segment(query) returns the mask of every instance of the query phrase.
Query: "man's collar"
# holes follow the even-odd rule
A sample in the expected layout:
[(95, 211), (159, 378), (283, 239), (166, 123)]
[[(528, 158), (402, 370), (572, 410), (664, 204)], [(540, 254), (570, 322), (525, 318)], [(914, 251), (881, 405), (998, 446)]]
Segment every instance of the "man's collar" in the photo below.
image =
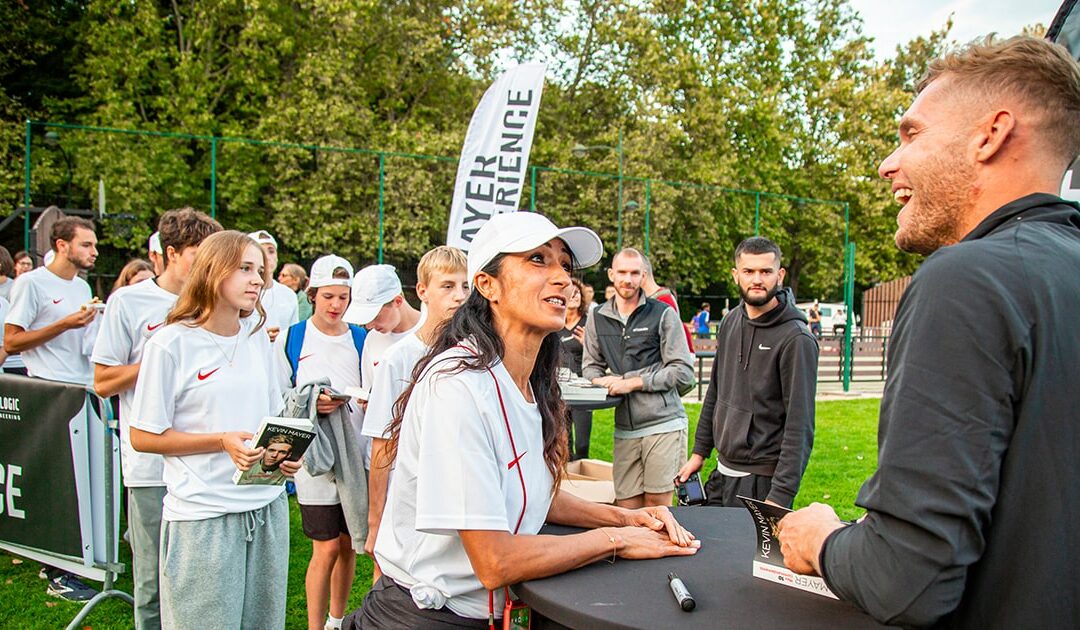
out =
[(1020, 217), (1026, 212), (1033, 208), (1064, 204), (1080, 209), (1080, 203), (1065, 200), (1055, 195), (1046, 193), (1033, 193), (1020, 198), (1006, 204), (985, 217), (977, 226), (961, 239), (961, 242), (982, 238), (992, 233), (1009, 221)]

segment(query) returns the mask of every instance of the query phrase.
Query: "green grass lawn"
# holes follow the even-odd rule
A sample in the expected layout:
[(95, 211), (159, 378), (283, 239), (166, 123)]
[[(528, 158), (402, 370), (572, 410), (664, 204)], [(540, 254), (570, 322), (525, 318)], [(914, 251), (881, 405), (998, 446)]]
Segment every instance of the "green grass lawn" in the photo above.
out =
[[(817, 406), (817, 428), (814, 451), (795, 502), (797, 508), (818, 500), (833, 505), (842, 519), (853, 519), (861, 513), (854, 505), (854, 498), (860, 486), (876, 467), (876, 442), (879, 400), (821, 401)], [(77, 613), (80, 607), (45, 595), (45, 582), (37, 578), (38, 567), (36, 563), (0, 552), (0, 628), (63, 628)], [(302, 534), (299, 512), (294, 503), (290, 512), (292, 542), (291, 546), (287, 610), (287, 629), (301, 629), (306, 627), (304, 575), (310, 553), (310, 543)], [(93, 611), (83, 626), (97, 629), (132, 628), (131, 608), (118, 600), (109, 600)], [(605, 410), (594, 414), (591, 457), (611, 461), (613, 411)], [(370, 584), (372, 564), (365, 556), (357, 561), (357, 575), (349, 607), (350, 611), (359, 605)], [(691, 404), (686, 406), (690, 417), (690, 445), (700, 410), (700, 404)], [(116, 587), (130, 593), (132, 583), (130, 573), (120, 577)], [(130, 550), (126, 544), (121, 544), (121, 560), (130, 568)], [(705, 477), (716, 465), (713, 457), (702, 472)], [(223, 579), (217, 576), (206, 576), (210, 579)]]

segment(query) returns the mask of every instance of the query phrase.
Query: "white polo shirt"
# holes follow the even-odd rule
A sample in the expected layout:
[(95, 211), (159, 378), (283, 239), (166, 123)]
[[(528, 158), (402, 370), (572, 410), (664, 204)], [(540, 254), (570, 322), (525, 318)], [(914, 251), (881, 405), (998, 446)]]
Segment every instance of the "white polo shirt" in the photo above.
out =
[(266, 320), (265, 327), (269, 328), (278, 327), (282, 333), (290, 326), (298, 322), (299, 318), (297, 296), (290, 288), (275, 280), (271, 285), (264, 290), (261, 296), (261, 303), (266, 313)]
[[(517, 467), (524, 476), (527, 504), (518, 534), (536, 534), (544, 523), (552, 500), (553, 480), (545, 464), (541, 418), (537, 405), (527, 402), (501, 363), (491, 367), (501, 391), (497, 393), (494, 379), (488, 371), (468, 371), (450, 375), (438, 371), (441, 358), (457, 359), (468, 351), (453, 348), (437, 356), (415, 387), (403, 419), (394, 476), (391, 481), (374, 553), (384, 573), (411, 591), (415, 601), (430, 609), (446, 606), (456, 614), (471, 618), (488, 617), (488, 594), (474, 572), (459, 535), (459, 530), (513, 531), (525, 501)], [(515, 458), (500, 403), (500, 392), (518, 454)], [(495, 592), (495, 610), (503, 610), (503, 593)]]
[[(11, 307), (4, 321), (29, 331), (44, 328), (72, 314), (91, 301), (92, 293), (88, 283), (77, 275), (72, 280), (65, 280), (43, 266), (23, 274), (13, 286), (11, 294)], [(83, 328), (68, 330), (39, 346), (22, 352), (23, 360), (30, 376), (93, 386), (93, 372), (90, 357), (100, 318), (96, 317), (91, 324)]]
[[(195, 433), (212, 433), (236, 431), (255, 433), (264, 417), (278, 415), (283, 407), (282, 393), (269, 339), (261, 329), (252, 334), (251, 320), (241, 320), (241, 332), (231, 337), (218, 336), (202, 328), (178, 323), (165, 326), (145, 343), (129, 426), (157, 434), (169, 429)], [(284, 491), (283, 486), (236, 485), (231, 481), (236, 468), (227, 452), (218, 452), (164, 457), (164, 480), (168, 490), (163, 505), (163, 519), (170, 521), (190, 521), (255, 510), (268, 504)]]
[[(164, 327), (166, 318), (179, 297), (160, 287), (153, 278), (116, 290), (109, 298), (91, 359), (92, 363), (111, 367), (132, 365), (140, 362), (146, 342)], [(129, 487), (150, 487), (163, 485), (163, 459), (161, 455), (136, 451), (131, 447), (128, 423), (133, 413), (134, 388), (120, 392), (121, 458), (125, 485)]]
[[(426, 318), (426, 309), (422, 309), (417, 322), (412, 328), (402, 332), (383, 333), (375, 330), (370, 330), (365, 340), (363, 355), (361, 359), (361, 374), (363, 386), (370, 389), (375, 380), (375, 370), (382, 360), (386, 352), (399, 341), (415, 334), (423, 324)], [(366, 434), (362, 434), (364, 454), (364, 467), (370, 471), (371, 449), (370, 439)]]
[[(329, 378), (332, 387), (337, 391), (360, 385), (359, 355), (354, 344), (351, 331), (347, 330), (344, 334), (335, 336), (326, 335), (309, 319), (305, 324), (304, 342), (298, 359), (296, 384), (301, 385), (324, 377)], [(340, 503), (337, 487), (332, 473), (315, 476), (311, 475), (302, 467), (294, 479), (296, 485), (298, 502), (305, 505), (334, 505)], [(285, 350), (286, 330), (277, 337), (275, 353), (287, 383), (291, 370)], [(351, 410), (349, 414), (350, 420), (358, 433), (362, 422), (361, 407), (354, 401), (347, 403)]]
[(411, 334), (392, 345), (375, 368), (370, 390), (369, 403), (364, 418), (362, 435), (371, 438), (388, 438), (387, 432), (393, 419), (393, 409), (397, 400), (411, 381), (413, 369), (429, 349), (416, 334)]

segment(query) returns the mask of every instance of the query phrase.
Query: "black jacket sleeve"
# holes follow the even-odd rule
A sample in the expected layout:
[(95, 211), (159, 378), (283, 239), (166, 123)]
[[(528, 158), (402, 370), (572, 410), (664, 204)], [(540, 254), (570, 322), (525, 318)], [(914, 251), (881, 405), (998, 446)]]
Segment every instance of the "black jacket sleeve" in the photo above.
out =
[(901, 301), (889, 350), (890, 368), (881, 410), (878, 469), (861, 489), (856, 503), (869, 510), (863, 522), (832, 533), (820, 557), (826, 582), (841, 598), (854, 601), (880, 621), (910, 626), (930, 625), (953, 610), (961, 600), (969, 567), (981, 557), (1000, 483), (1001, 464), (1013, 431), (1013, 407), (1023, 395), (1013, 375), (1020, 371), (1029, 336), (1015, 293), (1002, 286), (994, 275), (1003, 273), (1001, 261), (964, 259), (962, 245), (940, 251), (925, 262)]
[(800, 332), (780, 348), (779, 367), (786, 415), (780, 453), (767, 499), (780, 505), (790, 507), (798, 490), (812, 450), (815, 426), (815, 403), (818, 357), (818, 346), (816, 340), (807, 332)]

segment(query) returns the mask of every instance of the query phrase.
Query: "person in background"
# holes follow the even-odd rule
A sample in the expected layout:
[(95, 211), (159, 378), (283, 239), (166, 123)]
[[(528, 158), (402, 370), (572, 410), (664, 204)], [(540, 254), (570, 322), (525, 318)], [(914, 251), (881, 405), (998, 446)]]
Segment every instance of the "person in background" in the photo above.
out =
[(148, 243), (148, 258), (151, 263), (153, 272), (155, 276), (161, 275), (165, 268), (164, 259), (164, 250), (163, 250), (159, 232), (155, 231), (149, 238)]
[(16, 273), (15, 264), (7, 248), (0, 246), (0, 296), (6, 299), (10, 299), (10, 293)]
[(312, 316), (313, 307), (306, 290), (308, 287), (308, 277), (307, 273), (302, 266), (294, 263), (286, 263), (282, 268), (278, 275), (278, 281), (292, 290), (297, 294), (298, 314), (299, 321), (304, 321)]
[(607, 285), (605, 288), (605, 301), (609, 301), (614, 298), (617, 293), (616, 289), (614, 285)]
[(591, 313), (595, 308), (599, 306), (595, 301), (595, 291), (593, 287), (588, 285), (583, 285), (581, 290), (582, 292), (582, 300), (584, 305), (584, 311), (587, 313)]
[[(582, 376), (583, 345), (586, 325), (589, 313), (583, 302), (583, 284), (576, 278), (572, 278), (573, 290), (567, 306), (564, 330), (559, 333), (562, 352), (563, 366), (569, 369), (576, 376)], [(570, 414), (572, 434), (569, 441), (571, 460), (588, 458), (592, 423), (592, 410), (574, 409), (570, 408)]]
[(110, 295), (118, 289), (122, 287), (126, 287), (156, 276), (152, 263), (146, 260), (137, 258), (130, 261), (122, 268), (113, 285)]
[(808, 312), (808, 317), (809, 327), (813, 335), (819, 340), (822, 336), (822, 317), (818, 300), (815, 300)]
[[(259, 301), (267, 276), (266, 255), (253, 239), (235, 230), (212, 234), (201, 243), (185, 285), (163, 328), (146, 342), (138, 373), (130, 424), (130, 441), (136, 451), (164, 455), (163, 477), (167, 490), (163, 501), (160, 546), (160, 613), (163, 628), (284, 628), (289, 552), (288, 502), (282, 485), (235, 485), (231, 479), (237, 470), (246, 471), (262, 459), (265, 449), (248, 446), (264, 417), (279, 415), (283, 407), (281, 380), (268, 336), (260, 331), (265, 316)], [(279, 469), (288, 476), (296, 473), (303, 459), (282, 462)]]
[(689, 350), (693, 354), (694, 350), (690, 329), (682, 323), (681, 314), (674, 292), (670, 289), (657, 283), (653, 267), (648, 255), (640, 254), (644, 264), (644, 270), (641, 287), (646, 297), (657, 300), (669, 306), (675, 310), (684, 333)]
[[(384, 574), (366, 595), (361, 608), (347, 616), (343, 628), (487, 628), (502, 616), (507, 585), (560, 573), (616, 555), (634, 559), (694, 554), (701, 545), (662, 507), (629, 510), (585, 501), (556, 490), (566, 456), (565, 413), (557, 381), (559, 343), (554, 334), (563, 328), (575, 260), (590, 266), (603, 254), (599, 238), (588, 228), (558, 228), (545, 217), (528, 211), (494, 215), (477, 233), (467, 259), (473, 288), (416, 368), (417, 380), (401, 395), (391, 428), (390, 452), (397, 459), (374, 553)], [(589, 528), (580, 533), (563, 536), (538, 535), (544, 521)]]
[(698, 339), (708, 339), (710, 336), (710, 329), (709, 325), (710, 319), (710, 304), (707, 302), (703, 302), (699, 311), (692, 319), (695, 334)]
[(34, 264), (32, 256), (27, 251), (21, 250), (14, 255), (14, 274), (13, 279), (18, 277), (34, 268)]
[(266, 330), (272, 343), (281, 331), (300, 321), (297, 296), (293, 290), (281, 283), (273, 279), (278, 265), (278, 244), (275, 238), (265, 230), (258, 230), (247, 235), (256, 241), (263, 250), (267, 258), (267, 271), (270, 282), (263, 292), (261, 303), (266, 312)]

